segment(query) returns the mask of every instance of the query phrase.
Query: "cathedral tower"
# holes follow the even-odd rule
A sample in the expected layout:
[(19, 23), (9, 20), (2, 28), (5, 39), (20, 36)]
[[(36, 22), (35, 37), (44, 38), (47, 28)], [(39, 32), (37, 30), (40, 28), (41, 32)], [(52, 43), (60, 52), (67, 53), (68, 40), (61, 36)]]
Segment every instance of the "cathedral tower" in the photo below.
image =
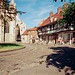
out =
[(9, 28), (10, 26), (9, 31), (9, 42), (16, 42), (16, 3), (15, 5), (14, 0), (12, 0), (10, 4), (9, 3), (9, 7), (10, 15), (12, 19), (9, 23)]

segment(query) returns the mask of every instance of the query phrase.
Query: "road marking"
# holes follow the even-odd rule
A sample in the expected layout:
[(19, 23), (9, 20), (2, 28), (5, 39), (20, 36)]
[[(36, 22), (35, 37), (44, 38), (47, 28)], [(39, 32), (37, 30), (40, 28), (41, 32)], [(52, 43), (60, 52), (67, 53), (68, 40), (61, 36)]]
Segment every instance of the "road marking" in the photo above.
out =
[(36, 50), (37, 48), (36, 47), (32, 49), (31, 50), (19, 53), (12, 54), (1, 56), (0, 57), (0, 58), (4, 58), (12, 56), (14, 56), (22, 54), (31, 52)]

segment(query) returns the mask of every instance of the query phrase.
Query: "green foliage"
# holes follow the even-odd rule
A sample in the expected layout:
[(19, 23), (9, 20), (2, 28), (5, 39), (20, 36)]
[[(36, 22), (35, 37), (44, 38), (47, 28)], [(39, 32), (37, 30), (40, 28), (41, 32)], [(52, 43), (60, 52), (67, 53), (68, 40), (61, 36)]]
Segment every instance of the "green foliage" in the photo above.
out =
[(68, 4), (68, 6), (64, 11), (63, 13), (62, 11), (62, 14), (64, 18), (60, 20), (57, 20), (57, 22), (60, 26), (64, 24), (68, 25), (67, 26), (67, 27), (72, 26), (75, 28), (75, 24), (74, 26), (75, 22), (75, 2)]
[(66, 21), (67, 20), (62, 19), (58, 19), (57, 21), (57, 25), (58, 24), (61, 26), (63, 26), (64, 23), (65, 25)]
[[(64, 10), (64, 4), (62, 7), (62, 10)], [(67, 4), (68, 7), (70, 4)]]
[[(8, 0), (0, 0), (0, 4), (1, 2), (3, 4), (2, 7), (4, 9), (8, 10), (9, 9), (9, 5), (10, 1)], [(0, 5), (1, 7), (1, 4)]]
[(75, 3), (73, 1), (73, 4), (72, 2), (64, 12), (64, 18), (63, 18), (69, 25), (73, 24), (74, 26), (75, 20)]
[(21, 15), (27, 13), (22, 11), (17, 11), (17, 9), (15, 13), (17, 14), (18, 13)]
[(0, 43), (0, 51), (6, 51), (16, 49), (24, 48), (24, 46), (22, 45), (11, 43)]
[[(10, 1), (8, 0), (0, 0), (0, 3), (3, 2), (2, 9), (8, 10), (8, 13), (11, 14), (15, 14), (19, 13), (21, 15), (25, 13), (27, 13), (22, 11), (17, 11), (17, 9), (14, 13), (10, 13), (11, 10), (9, 10), (9, 5)], [(0, 4), (0, 6), (1, 6), (1, 5)]]
[[(62, 3), (64, 1), (65, 2), (68, 0), (60, 0)], [(69, 2), (73, 1), (75, 0), (69, 0)], [(59, 0), (52, 0), (56, 2), (57, 1)]]
[[(9, 9), (9, 5), (10, 1), (8, 0), (0, 0), (0, 9), (4, 9), (4, 17), (5, 19), (6, 11), (7, 10), (9, 14), (12, 14), (16, 16), (18, 13), (21, 15), (25, 13), (27, 13), (22, 11), (17, 11), (17, 10), (16, 8), (14, 12), (12, 12), (12, 9)], [(10, 16), (9, 15), (9, 20), (13, 21), (12, 20), (12, 17)], [(3, 16), (2, 15), (2, 17), (3, 17)]]
[[(58, 0), (53, 0), (56, 2)], [(59, 0), (62, 2), (64, 0)]]
[(34, 28), (37, 28), (37, 26), (34, 26)]

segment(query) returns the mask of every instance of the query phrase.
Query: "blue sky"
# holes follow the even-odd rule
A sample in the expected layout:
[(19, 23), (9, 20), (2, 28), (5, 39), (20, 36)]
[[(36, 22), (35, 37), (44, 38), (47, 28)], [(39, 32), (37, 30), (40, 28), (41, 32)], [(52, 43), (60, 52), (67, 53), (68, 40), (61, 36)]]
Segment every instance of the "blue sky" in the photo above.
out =
[(47, 18), (49, 17), (50, 10), (51, 12), (52, 10), (54, 14), (57, 13), (57, 8), (63, 5), (64, 3), (65, 2), (60, 2), (60, 0), (56, 1), (58, 2), (53, 2), (53, 0), (14, 0), (17, 6), (17, 10), (24, 11), (28, 13), (21, 15), (19, 15), (22, 21), (24, 21), (26, 24), (26, 29), (33, 28), (35, 26), (39, 26), (37, 25), (41, 22), (39, 21)]

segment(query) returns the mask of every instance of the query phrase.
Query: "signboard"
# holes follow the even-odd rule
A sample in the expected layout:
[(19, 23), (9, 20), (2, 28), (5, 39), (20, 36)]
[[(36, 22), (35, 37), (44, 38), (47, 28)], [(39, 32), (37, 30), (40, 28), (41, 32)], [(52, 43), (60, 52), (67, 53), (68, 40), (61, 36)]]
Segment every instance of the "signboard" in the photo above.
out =
[(52, 31), (48, 31), (49, 34), (52, 34)]

